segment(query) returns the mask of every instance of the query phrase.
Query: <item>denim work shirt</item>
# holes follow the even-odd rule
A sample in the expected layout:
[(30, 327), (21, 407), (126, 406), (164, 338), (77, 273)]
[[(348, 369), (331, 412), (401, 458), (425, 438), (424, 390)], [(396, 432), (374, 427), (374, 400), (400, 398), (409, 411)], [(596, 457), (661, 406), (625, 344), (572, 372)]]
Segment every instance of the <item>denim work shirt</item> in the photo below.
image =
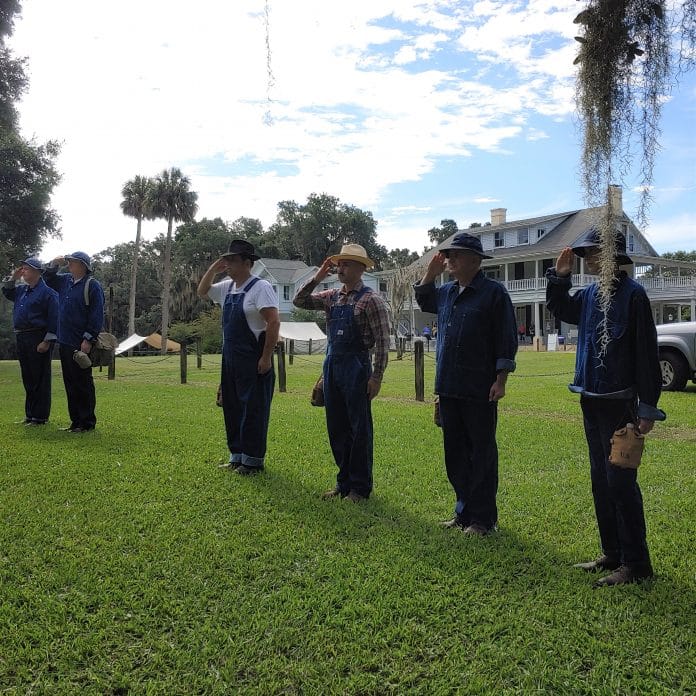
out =
[(578, 339), (574, 380), (568, 389), (589, 398), (638, 400), (637, 417), (652, 420), (665, 420), (665, 413), (656, 407), (660, 395), (662, 379), (658, 356), (657, 337), (649, 300), (644, 289), (623, 271), (617, 275), (608, 315), (609, 342), (603, 352), (600, 340), (604, 315), (598, 303), (598, 288), (596, 282), (570, 296), (571, 277), (557, 277), (555, 267), (546, 271), (547, 282), (547, 308), (565, 323), (578, 325)]
[(85, 302), (84, 296), (85, 286), (89, 273), (75, 283), (71, 274), (67, 273), (57, 273), (57, 267), (48, 267), (43, 274), (47, 284), (58, 292), (60, 303), (58, 331), (58, 339), (59, 343), (79, 349), (82, 339), (94, 342), (102, 329), (104, 318), (104, 292), (98, 281), (93, 278), (90, 282), (88, 295), (89, 301), (89, 307)]
[(435, 392), (441, 396), (488, 402), (490, 389), (499, 371), (513, 372), (516, 366), (515, 360), (518, 344), (516, 320), (509, 295), (501, 284), (484, 276), (480, 270), (468, 286), (461, 291), (458, 281), (449, 282), (437, 288), (434, 283), (414, 286), (417, 302), (422, 311), (437, 314), (436, 373)]
[(44, 341), (56, 340), (58, 320), (58, 295), (54, 290), (47, 286), (43, 279), (40, 279), (33, 289), (27, 284), (15, 285), (14, 281), (8, 282), (2, 290), (5, 297), (14, 303), (13, 314), (14, 331), (18, 332), (30, 330), (45, 330)]

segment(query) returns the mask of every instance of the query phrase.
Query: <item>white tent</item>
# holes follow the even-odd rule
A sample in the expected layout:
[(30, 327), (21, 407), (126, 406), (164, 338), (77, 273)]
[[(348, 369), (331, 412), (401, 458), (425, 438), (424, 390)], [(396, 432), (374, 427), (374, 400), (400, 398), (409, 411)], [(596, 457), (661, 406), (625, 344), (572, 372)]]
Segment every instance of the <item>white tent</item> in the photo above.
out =
[[(115, 354), (118, 355), (131, 349), (143, 342), (156, 349), (161, 349), (161, 335), (156, 333), (145, 337), (135, 334), (123, 340), (116, 348)], [(168, 338), (167, 343), (167, 352), (178, 352), (181, 348), (180, 344)]]
[(280, 333), (280, 338), (284, 339), (286, 344), (286, 353), (290, 350), (289, 342), (293, 340), (293, 352), (296, 354), (309, 354), (311, 345), (311, 354), (324, 353), (326, 349), (327, 337), (315, 322), (281, 322)]

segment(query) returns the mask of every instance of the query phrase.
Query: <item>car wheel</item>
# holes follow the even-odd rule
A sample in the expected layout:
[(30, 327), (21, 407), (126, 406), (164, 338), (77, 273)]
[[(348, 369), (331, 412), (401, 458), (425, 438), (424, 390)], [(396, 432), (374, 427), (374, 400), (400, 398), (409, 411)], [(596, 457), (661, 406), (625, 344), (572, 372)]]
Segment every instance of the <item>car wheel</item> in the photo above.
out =
[(662, 389), (665, 391), (679, 391), (684, 390), (688, 379), (688, 368), (686, 363), (680, 354), (675, 351), (666, 350), (661, 352), (659, 358), (662, 377)]

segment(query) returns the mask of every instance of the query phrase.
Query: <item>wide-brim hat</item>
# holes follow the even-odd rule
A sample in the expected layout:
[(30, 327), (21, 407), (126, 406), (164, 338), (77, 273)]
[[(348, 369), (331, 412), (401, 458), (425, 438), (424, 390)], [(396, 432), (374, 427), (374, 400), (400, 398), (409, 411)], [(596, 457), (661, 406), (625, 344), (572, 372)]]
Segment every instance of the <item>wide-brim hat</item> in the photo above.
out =
[(335, 264), (341, 260), (348, 260), (355, 261), (364, 265), (368, 269), (373, 268), (375, 264), (368, 256), (364, 247), (358, 244), (349, 243), (342, 246), (340, 253), (334, 255), (330, 257), (331, 261)]
[(21, 264), (32, 268), (39, 271), (43, 271), (43, 265), (40, 260), (36, 257), (30, 257), (23, 260)]
[(222, 257), (225, 257), (237, 255), (248, 258), (253, 261), (259, 260), (261, 258), (255, 252), (254, 246), (248, 241), (240, 239), (236, 239), (231, 241), (227, 252), (222, 254)]
[(483, 259), (489, 259), (494, 257), (485, 254), (483, 251), (481, 241), (477, 236), (462, 232), (455, 235), (448, 245), (438, 248), (438, 251), (444, 253), (447, 257), (447, 252), (452, 251), (458, 251), (469, 252), (477, 255)]
[[(589, 227), (571, 246), (573, 252), (579, 257), (584, 258), (588, 248), (601, 247), (601, 235), (600, 230), (596, 227)], [(626, 239), (624, 235), (617, 231), (615, 234), (616, 251), (615, 258), (617, 265), (628, 265), (633, 263), (632, 259), (626, 255)]]
[(84, 264), (87, 270), (87, 271), (91, 271), (91, 260), (90, 256), (86, 253), (81, 251), (77, 251), (71, 254), (67, 254), (64, 256), (65, 260), (75, 260), (80, 262)]

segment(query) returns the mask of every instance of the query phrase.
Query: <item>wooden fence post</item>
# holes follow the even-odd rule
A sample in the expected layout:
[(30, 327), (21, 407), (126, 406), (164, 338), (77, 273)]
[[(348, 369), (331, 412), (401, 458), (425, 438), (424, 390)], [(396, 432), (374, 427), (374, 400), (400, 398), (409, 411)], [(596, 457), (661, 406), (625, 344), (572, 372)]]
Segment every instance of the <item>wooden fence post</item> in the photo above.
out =
[(312, 353), (312, 340), (311, 338), (309, 339), (308, 354), (311, 355)]
[(180, 362), (181, 384), (187, 384), (187, 345), (185, 341), (182, 340), (180, 350)]
[(200, 336), (196, 336), (196, 341), (197, 366), (198, 369), (202, 369), (202, 340)]
[(290, 338), (289, 343), (289, 364), (292, 365), (294, 360), (294, 340)]
[(415, 382), (416, 401), (424, 401), (424, 357), (423, 342), (419, 340), (414, 341)]
[(116, 357), (114, 356), (111, 360), (108, 367), (108, 380), (111, 381), (115, 379), (115, 367)]
[(286, 374), (285, 353), (284, 342), (279, 342), (276, 347), (276, 351), (278, 356), (278, 380), (279, 392), (286, 392)]

